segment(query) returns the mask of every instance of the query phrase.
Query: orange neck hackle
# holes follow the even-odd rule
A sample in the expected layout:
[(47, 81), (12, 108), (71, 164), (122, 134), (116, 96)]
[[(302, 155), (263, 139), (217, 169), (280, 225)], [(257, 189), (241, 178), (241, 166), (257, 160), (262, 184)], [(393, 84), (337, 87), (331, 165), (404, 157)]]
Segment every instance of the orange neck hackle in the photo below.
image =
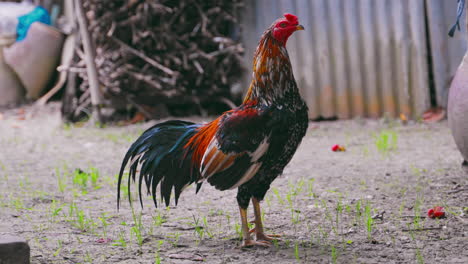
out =
[[(243, 102), (245, 104), (255, 99), (264, 104), (271, 104), (276, 103), (282, 99), (289, 90), (296, 92), (297, 88), (295, 83), (292, 69), (288, 53), (286, 49), (286, 42), (293, 32), (304, 29), (304, 26), (298, 24), (298, 18), (291, 14), (285, 14), (284, 17), (277, 20), (264, 32), (260, 40), (254, 56), (253, 65), (253, 72), (252, 81)], [(292, 80), (295, 85), (290, 85)]]
[(270, 29), (264, 33), (260, 41), (254, 56), (252, 81), (243, 102), (244, 103), (254, 100), (258, 100), (262, 103), (266, 104), (270, 104), (280, 98), (282, 94), (287, 87), (285, 83), (288, 80), (294, 78), (290, 61), (286, 48), (272, 36)]

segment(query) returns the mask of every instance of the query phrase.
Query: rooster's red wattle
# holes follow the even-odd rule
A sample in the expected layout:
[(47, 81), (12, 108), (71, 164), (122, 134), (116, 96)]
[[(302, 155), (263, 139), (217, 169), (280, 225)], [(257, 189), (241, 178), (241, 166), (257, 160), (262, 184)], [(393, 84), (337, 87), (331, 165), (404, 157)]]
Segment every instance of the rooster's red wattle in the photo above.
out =
[[(128, 189), (132, 180), (138, 182), (139, 197), (141, 202), (143, 180), (156, 206), (156, 189), (160, 184), (160, 194), (165, 203), (169, 204), (171, 193), (174, 189), (176, 205), (183, 188), (192, 183), (197, 183), (196, 193), (205, 180), (219, 190), (238, 188), (237, 201), (240, 209), (243, 237), (243, 246), (269, 245), (272, 238), (264, 234), (259, 203), (264, 197), (274, 179), (279, 176), (294, 154), (306, 132), (308, 125), (308, 109), (299, 92), (286, 48), (286, 42), (293, 32), (304, 29), (298, 22), (297, 17), (291, 14), (285, 14), (283, 18), (278, 19), (264, 32), (256, 50), (253, 63), (253, 78), (244, 100), (240, 106), (225, 113), (210, 123), (203, 124), (174, 120), (158, 124), (145, 131), (132, 145), (124, 157), (119, 175), (118, 188), (118, 203), (120, 199), (120, 187), (124, 170), (129, 163)], [(251, 239), (247, 223), (247, 208), (251, 199), (254, 207), (255, 221), (255, 230), (256, 240)], [(137, 168), (141, 171), (137, 178)]]

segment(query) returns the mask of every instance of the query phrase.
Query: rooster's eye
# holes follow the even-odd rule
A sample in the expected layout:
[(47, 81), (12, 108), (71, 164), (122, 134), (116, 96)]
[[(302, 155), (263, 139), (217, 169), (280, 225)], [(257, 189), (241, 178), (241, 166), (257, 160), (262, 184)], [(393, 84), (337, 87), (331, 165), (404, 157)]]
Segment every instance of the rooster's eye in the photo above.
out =
[(282, 28), (284, 28), (288, 25), (284, 22), (282, 23), (281, 23), (278, 25)]

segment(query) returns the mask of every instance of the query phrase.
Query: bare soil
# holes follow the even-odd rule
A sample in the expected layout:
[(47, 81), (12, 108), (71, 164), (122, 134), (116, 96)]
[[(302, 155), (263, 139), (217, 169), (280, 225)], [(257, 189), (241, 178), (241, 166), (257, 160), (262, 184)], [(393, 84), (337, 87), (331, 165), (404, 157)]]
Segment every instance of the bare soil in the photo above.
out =
[[(154, 209), (149, 196), (145, 198), (144, 209), (135, 201), (133, 215), (126, 196), (118, 212), (116, 202), (116, 178), (122, 158), (133, 140), (153, 122), (122, 127), (67, 126), (61, 123), (57, 105), (53, 104), (43, 108), (29, 107), (4, 111), (0, 117), (0, 234), (18, 235), (27, 239), (31, 248), (32, 263), (193, 263), (201, 260), (207, 263), (468, 263), (468, 176), (461, 166), (462, 160), (445, 122), (433, 124), (410, 123), (406, 125), (394, 120), (359, 120), (311, 123), (306, 137), (292, 161), (273, 185), (262, 205), (267, 232), (282, 235), (282, 239), (268, 248), (240, 249), (238, 208), (235, 198), (236, 190), (221, 192), (205, 184), (197, 196), (194, 187), (190, 187), (182, 194), (179, 205)], [(446, 219), (427, 219), (427, 210), (435, 206), (444, 206)], [(331, 146), (338, 143), (346, 147), (346, 152), (331, 152)], [(209, 119), (191, 118), (197, 121), (209, 121)], [(75, 173), (76, 168), (86, 173)]]

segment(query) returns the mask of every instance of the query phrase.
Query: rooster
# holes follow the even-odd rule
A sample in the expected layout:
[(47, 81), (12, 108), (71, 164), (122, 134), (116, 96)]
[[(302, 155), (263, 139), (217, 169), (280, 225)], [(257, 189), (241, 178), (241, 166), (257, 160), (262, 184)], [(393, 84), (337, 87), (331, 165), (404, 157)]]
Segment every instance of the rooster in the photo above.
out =
[[(173, 120), (157, 124), (144, 132), (131, 146), (123, 159), (118, 180), (117, 204), (120, 204), (120, 188), (125, 168), (129, 165), (128, 188), (130, 194), (131, 180), (138, 184), (139, 199), (142, 206), (142, 185), (144, 180), (148, 194), (152, 196), (156, 207), (157, 187), (159, 185), (161, 199), (168, 207), (173, 189), (176, 206), (181, 193), (189, 184), (196, 183), (196, 194), (205, 180), (220, 191), (238, 188), (237, 199), (240, 212), (243, 239), (242, 247), (261, 246), (270, 246), (274, 236), (265, 235), (261, 218), (260, 204), (273, 181), (280, 175), (293, 156), (306, 132), (308, 125), (308, 107), (301, 97), (296, 83), (286, 47), (287, 40), (295, 31), (304, 29), (295, 15), (285, 14), (282, 18), (278, 19), (263, 33), (255, 53), (253, 63), (253, 78), (242, 104), (238, 107), (224, 113), (212, 122), (205, 124), (197, 124), (185, 121)], [(254, 208), (255, 226), (253, 230), (248, 230), (247, 210), (251, 199)], [(250, 233), (255, 233), (255, 241), (251, 238)]]

